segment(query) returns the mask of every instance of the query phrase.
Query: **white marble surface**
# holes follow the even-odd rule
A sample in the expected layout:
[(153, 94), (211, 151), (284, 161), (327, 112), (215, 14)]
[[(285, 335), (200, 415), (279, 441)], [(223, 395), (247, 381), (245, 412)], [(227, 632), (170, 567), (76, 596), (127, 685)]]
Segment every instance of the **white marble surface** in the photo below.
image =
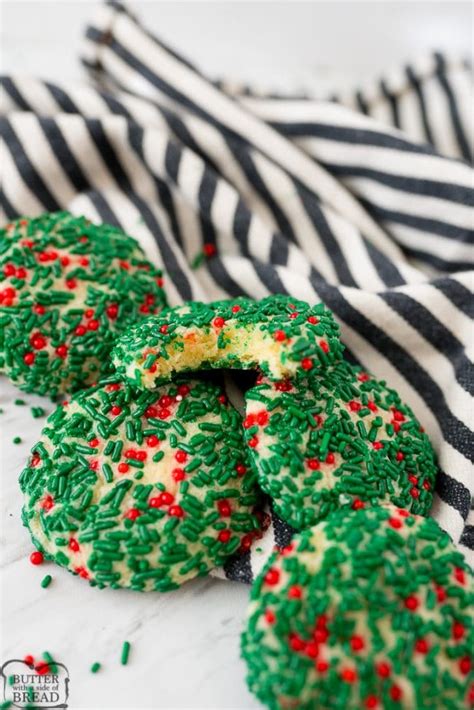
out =
[[(32, 419), (30, 406), (41, 402), (49, 413), (52, 409), (50, 402), (20, 393), (0, 377), (0, 414), (1, 566), (1, 662), (30, 653), (38, 656), (45, 648), (70, 669), (70, 708), (140, 708), (232, 708), (243, 710), (259, 707), (245, 689), (243, 664), (239, 659), (239, 636), (248, 595), (247, 587), (210, 579), (189, 584), (177, 592), (161, 595), (91, 589), (88, 584), (50, 563), (34, 568), (27, 559), (33, 548), (20, 519), (21, 498), (17, 480), (30, 448), (37, 439), (45, 419)], [(133, 6), (152, 29), (211, 74), (227, 76), (282, 89), (314, 88), (319, 90), (352, 85), (433, 47), (467, 53), (471, 45), (471, 12), (469, 2), (382, 2), (285, 3), (135, 2)], [(80, 34), (97, 3), (93, 2), (16, 2), (2, 1), (1, 65), (4, 72), (30, 73), (61, 81), (81, 80), (83, 75), (76, 57)], [(133, 643), (128, 667), (121, 667), (118, 659), (124, 639)], [(47, 572), (54, 578), (49, 589), (42, 589), (39, 582)], [(89, 673), (90, 664), (97, 660), (104, 666), (96, 676)], [(29, 402), (24, 408), (13, 404), (18, 396)], [(16, 434), (23, 436), (21, 445), (11, 443)]]

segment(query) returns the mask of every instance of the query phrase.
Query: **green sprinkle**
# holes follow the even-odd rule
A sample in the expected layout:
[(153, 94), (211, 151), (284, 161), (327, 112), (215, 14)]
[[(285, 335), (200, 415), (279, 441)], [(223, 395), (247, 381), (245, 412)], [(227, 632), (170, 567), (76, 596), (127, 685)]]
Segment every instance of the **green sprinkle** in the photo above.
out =
[(47, 588), (50, 584), (52, 580), (52, 576), (48, 574), (42, 579), (41, 583), (41, 587), (43, 588)]
[(93, 674), (97, 673), (100, 669), (101, 667), (101, 663), (97, 662), (94, 662), (91, 667), (90, 670)]
[(20, 436), (17, 436), (13, 438), (13, 442), (14, 444), (18, 444), (22, 443), (22, 440)]
[(122, 648), (121, 657), (121, 664), (123, 665), (127, 665), (129, 657), (130, 648), (131, 646), (129, 642), (126, 640), (123, 644)]
[(51, 655), (48, 651), (44, 651), (43, 653), (43, 657), (53, 672), (56, 673), (58, 669), (56, 663)]

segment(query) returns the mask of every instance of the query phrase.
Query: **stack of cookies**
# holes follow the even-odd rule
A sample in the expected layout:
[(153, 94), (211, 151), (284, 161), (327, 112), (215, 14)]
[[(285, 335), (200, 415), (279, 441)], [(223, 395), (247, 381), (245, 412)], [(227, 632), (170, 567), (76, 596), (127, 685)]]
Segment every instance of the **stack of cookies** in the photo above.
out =
[[(297, 531), (290, 546), (275, 552), (255, 582), (242, 646), (250, 688), (270, 709), (459, 708), (469, 704), (470, 653), (474, 644), (471, 612), (473, 579), (463, 557), (428, 514), (437, 470), (432, 446), (411, 410), (391, 388), (344, 360), (338, 327), (329, 309), (277, 294), (258, 301), (246, 298), (167, 308), (160, 274), (145, 258), (135, 241), (113, 228), (96, 226), (63, 213), (10, 224), (0, 236), (0, 367), (21, 389), (48, 394), (76, 393), (52, 414), (19, 480), (25, 499), (23, 518), (39, 551), (97, 586), (126, 587), (142, 591), (169, 591), (238, 555), (259, 536), (262, 499), (268, 496), (276, 513)], [(255, 370), (255, 383), (246, 391), (244, 418), (231, 404), (213, 369)]]

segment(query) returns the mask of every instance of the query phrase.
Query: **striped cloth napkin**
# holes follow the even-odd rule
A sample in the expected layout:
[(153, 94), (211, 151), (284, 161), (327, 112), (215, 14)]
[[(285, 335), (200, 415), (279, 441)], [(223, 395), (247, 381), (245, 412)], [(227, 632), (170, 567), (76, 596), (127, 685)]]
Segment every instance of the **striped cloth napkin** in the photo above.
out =
[[(473, 174), (469, 163), (473, 146), (471, 72), (465, 63), (434, 54), (354, 93), (324, 98), (261, 95), (246, 87), (210, 80), (148, 32), (124, 6), (109, 2), (87, 29), (82, 60), (90, 77), (87, 84), (62, 86), (30, 77), (4, 76), (1, 107), (3, 193), (1, 198), (2, 220), (62, 209), (120, 226), (139, 240), (150, 258), (167, 271), (169, 302), (286, 293), (311, 302), (324, 301), (338, 319), (350, 357), (397, 389), (417, 414), (435, 446), (440, 465), (433, 515), (472, 563), (474, 559), (473, 475), (472, 392), (473, 298)], [(270, 511), (264, 536), (245, 555), (228, 563), (221, 575), (250, 582), (275, 544), (285, 544), (291, 531)]]

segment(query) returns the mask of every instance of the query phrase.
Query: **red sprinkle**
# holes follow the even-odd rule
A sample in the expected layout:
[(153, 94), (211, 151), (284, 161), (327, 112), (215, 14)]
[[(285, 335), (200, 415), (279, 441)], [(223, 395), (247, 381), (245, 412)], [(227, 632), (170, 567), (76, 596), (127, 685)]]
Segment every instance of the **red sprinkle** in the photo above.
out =
[(54, 500), (51, 495), (46, 495), (41, 504), (42, 509), (47, 511), (51, 509), (54, 505)]
[(297, 585), (294, 585), (289, 588), (288, 593), (288, 597), (292, 599), (298, 599), (302, 598), (302, 591), (301, 587)]
[(158, 497), (159, 501), (160, 501), (160, 505), (167, 505), (167, 506), (171, 505), (174, 501), (174, 495), (167, 491), (163, 491)]
[(320, 627), (315, 629), (313, 633), (313, 637), (316, 642), (319, 643), (323, 643), (328, 639), (329, 635), (329, 631), (324, 626), (320, 626)]
[(16, 269), (14, 265), (10, 263), (6, 264), (3, 270), (4, 276), (7, 277), (15, 276), (16, 272)]
[(74, 571), (82, 578), (85, 579), (89, 579), (89, 574), (86, 568), (82, 566), (78, 566), (80, 567), (76, 567)]
[(275, 383), (275, 390), (285, 392), (291, 391), (292, 389), (292, 385), (290, 381), (288, 380), (284, 380)]
[(274, 339), (279, 342), (282, 342), (286, 340), (286, 335), (284, 331), (282, 330), (276, 330), (273, 335)]
[(216, 254), (216, 247), (214, 244), (210, 243), (205, 243), (203, 246), (203, 253), (204, 253), (206, 257), (211, 257)]
[(452, 626), (452, 635), (454, 639), (458, 640), (462, 638), (464, 636), (465, 632), (465, 628), (463, 624), (459, 622), (454, 622)]
[(178, 505), (174, 505), (169, 508), (168, 513), (171, 516), (181, 518), (184, 516), (184, 512), (182, 508)]
[(250, 428), (255, 425), (256, 421), (256, 415), (252, 413), (247, 415), (245, 419), (243, 421), (242, 426), (246, 429)]
[(42, 552), (39, 551), (35, 551), (30, 554), (30, 562), (34, 565), (39, 565), (43, 563), (44, 561), (44, 557)]
[(231, 531), (226, 529), (225, 530), (221, 530), (218, 535), (218, 540), (222, 543), (226, 543), (230, 540), (231, 536)]
[(33, 348), (39, 350), (43, 349), (46, 345), (46, 340), (43, 335), (39, 333), (36, 333), (31, 337), (30, 342)]
[(344, 669), (341, 673), (341, 677), (345, 682), (352, 683), (356, 681), (357, 679), (357, 674), (355, 670), (350, 668), (346, 668), (348, 669)]
[(401, 528), (403, 526), (403, 522), (398, 518), (389, 518), (388, 523), (392, 528), (397, 529)]
[(386, 662), (382, 661), (383, 662), (379, 662), (376, 666), (376, 671), (379, 676), (383, 678), (389, 677), (391, 673), (391, 669), (390, 665)]
[(141, 514), (140, 510), (136, 508), (130, 508), (124, 515), (124, 517), (128, 519), (133, 520), (137, 519)]
[(364, 640), (361, 636), (355, 635), (353, 635), (350, 641), (351, 647), (353, 651), (358, 651), (363, 649), (365, 645)]
[(392, 700), (397, 701), (401, 699), (402, 695), (402, 691), (400, 687), (396, 685), (392, 685), (389, 692), (390, 692), (390, 696)]
[(303, 370), (308, 371), (312, 369), (313, 367), (313, 362), (311, 358), (303, 358), (303, 360), (301, 362), (301, 366)]
[(257, 413), (256, 418), (257, 424), (261, 426), (265, 426), (268, 423), (269, 419), (269, 415), (267, 411), (265, 410), (260, 411), (262, 412)]
[(302, 651), (305, 647), (305, 643), (300, 637), (295, 634), (290, 634), (289, 640), (289, 644), (291, 649), (296, 652)]
[(49, 666), (46, 662), (41, 662), (35, 666), (35, 668), (36, 672), (40, 675), (44, 675), (48, 674), (52, 671), (51, 670)]
[(265, 575), (264, 580), (265, 584), (269, 585), (270, 586), (274, 586), (278, 583), (280, 578), (280, 574), (279, 570), (274, 568), (270, 568)]
[(225, 319), (221, 317), (216, 317), (213, 322), (213, 325), (217, 328), (222, 328), (225, 324)]
[(423, 654), (427, 654), (429, 650), (428, 642), (424, 639), (418, 639), (415, 643), (415, 650), (419, 653)]
[(106, 309), (106, 313), (109, 318), (109, 319), (113, 320), (117, 318), (118, 312), (118, 305), (116, 304), (110, 304)]
[(268, 624), (272, 624), (275, 622), (276, 618), (276, 617), (273, 611), (269, 610), (268, 609), (265, 613), (264, 617)]
[(319, 654), (319, 645), (313, 642), (307, 642), (304, 650), (306, 655), (310, 658), (315, 659)]
[(217, 506), (219, 513), (221, 517), (229, 517), (231, 514), (231, 507), (228, 500), (226, 499), (222, 499), (217, 502)]
[(404, 605), (408, 610), (413, 611), (417, 609), (419, 605), (419, 601), (418, 600), (415, 596), (412, 595), (407, 597), (404, 601)]
[(69, 549), (74, 552), (78, 552), (80, 550), (80, 546), (76, 539), (74, 538), (70, 538), (68, 545)]
[(181, 481), (185, 479), (185, 472), (182, 470), (184, 469), (176, 468), (172, 470), (172, 478), (177, 482)]

